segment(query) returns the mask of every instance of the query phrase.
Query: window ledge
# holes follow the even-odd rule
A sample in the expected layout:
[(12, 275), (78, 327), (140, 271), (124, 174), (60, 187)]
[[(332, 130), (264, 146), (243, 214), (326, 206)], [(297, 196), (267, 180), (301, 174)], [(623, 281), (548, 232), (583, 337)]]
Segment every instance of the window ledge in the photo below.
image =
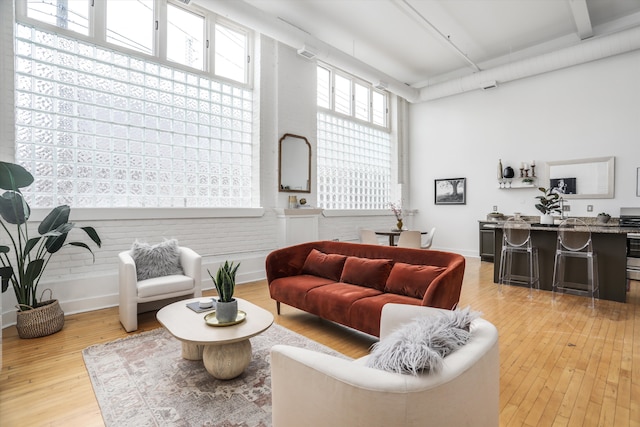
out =
[[(198, 218), (237, 218), (260, 217), (264, 215), (265, 209), (261, 207), (259, 208), (73, 208), (72, 206), (70, 219), (76, 221), (81, 220), (85, 221), (94, 220), (117, 220), (140, 219), (175, 219)], [(32, 209), (30, 219), (36, 221), (42, 221), (52, 209)]]

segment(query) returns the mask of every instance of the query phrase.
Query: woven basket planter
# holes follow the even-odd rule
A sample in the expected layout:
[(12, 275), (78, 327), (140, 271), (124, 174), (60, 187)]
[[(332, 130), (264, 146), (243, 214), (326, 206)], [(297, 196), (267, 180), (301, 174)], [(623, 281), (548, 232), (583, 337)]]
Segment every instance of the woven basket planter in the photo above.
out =
[(20, 338), (37, 338), (53, 334), (61, 330), (64, 324), (64, 314), (57, 299), (53, 299), (40, 302), (38, 306), (29, 310), (17, 312), (17, 322), (16, 326)]

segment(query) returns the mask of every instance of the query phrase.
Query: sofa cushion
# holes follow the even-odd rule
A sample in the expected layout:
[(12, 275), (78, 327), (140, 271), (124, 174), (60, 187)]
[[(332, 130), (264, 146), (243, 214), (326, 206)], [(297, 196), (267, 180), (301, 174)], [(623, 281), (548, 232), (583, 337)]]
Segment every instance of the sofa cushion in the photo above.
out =
[(393, 265), (393, 261), (389, 259), (372, 259), (350, 256), (346, 259), (340, 280), (342, 282), (368, 287), (383, 291), (390, 272)]
[(447, 268), (428, 265), (417, 265), (402, 263), (395, 263), (388, 277), (384, 288), (385, 292), (388, 292), (422, 299), (431, 282), (447, 269)]
[(335, 281), (327, 278), (310, 275), (300, 275), (280, 278), (269, 283), (269, 287), (270, 295), (274, 300), (284, 302), (289, 305), (303, 310), (308, 311), (308, 306), (306, 302), (307, 295), (310, 290), (330, 284), (335, 283)]
[(172, 275), (164, 276), (138, 281), (136, 285), (139, 298), (144, 298), (155, 297), (159, 295), (165, 295), (173, 293), (193, 291), (194, 287), (194, 280), (190, 277), (178, 274), (176, 275)]
[(350, 309), (352, 305), (363, 299), (367, 299), (382, 294), (381, 291), (372, 288), (346, 283), (338, 282), (315, 288), (309, 290), (305, 298), (306, 310), (327, 319), (346, 325), (350, 325)]
[(327, 254), (312, 248), (305, 261), (302, 270), (303, 274), (313, 275), (330, 279), (334, 281), (339, 281), (345, 261), (347, 257), (343, 255), (335, 254)]
[(156, 245), (152, 245), (135, 241), (132, 246), (130, 253), (136, 265), (137, 281), (159, 277), (173, 275), (183, 275), (183, 270), (180, 263), (180, 252), (177, 240), (173, 239), (166, 239), (162, 242)]
[(440, 315), (422, 316), (409, 323), (403, 325), (384, 339), (373, 345), (371, 354), (367, 361), (367, 366), (396, 373), (417, 375), (424, 371), (438, 372), (442, 369), (444, 357), (464, 345), (471, 337), (470, 322), (481, 314), (467, 309), (445, 312)]

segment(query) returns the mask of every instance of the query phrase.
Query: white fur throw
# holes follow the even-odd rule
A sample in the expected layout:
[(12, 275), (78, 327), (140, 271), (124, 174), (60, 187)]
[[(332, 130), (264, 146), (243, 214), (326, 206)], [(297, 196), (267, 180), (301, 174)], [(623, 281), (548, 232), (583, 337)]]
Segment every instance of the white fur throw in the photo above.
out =
[(158, 277), (177, 274), (183, 274), (183, 270), (180, 263), (180, 257), (178, 241), (174, 239), (166, 239), (162, 242), (155, 245), (150, 245), (146, 243), (134, 242), (131, 249), (131, 255), (136, 265), (137, 281)]
[(401, 327), (373, 346), (369, 357), (366, 362), (369, 367), (397, 373), (417, 375), (423, 371), (438, 372), (442, 369), (444, 357), (464, 345), (470, 338), (470, 324), (472, 320), (480, 316), (480, 312), (473, 312), (468, 308), (446, 312), (441, 315), (419, 317)]

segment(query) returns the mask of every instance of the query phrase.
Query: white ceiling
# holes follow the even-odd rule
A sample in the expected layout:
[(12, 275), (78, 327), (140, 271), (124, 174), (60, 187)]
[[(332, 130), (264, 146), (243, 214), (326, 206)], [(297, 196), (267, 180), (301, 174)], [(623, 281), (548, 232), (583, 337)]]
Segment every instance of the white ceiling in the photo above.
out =
[(507, 63), (579, 44), (582, 39), (601, 37), (622, 30), (640, 26), (640, 0), (243, 0), (248, 4), (260, 10), (265, 16), (282, 21), (307, 34), (309, 44), (320, 43), (331, 46), (401, 82), (416, 88), (421, 88)]

